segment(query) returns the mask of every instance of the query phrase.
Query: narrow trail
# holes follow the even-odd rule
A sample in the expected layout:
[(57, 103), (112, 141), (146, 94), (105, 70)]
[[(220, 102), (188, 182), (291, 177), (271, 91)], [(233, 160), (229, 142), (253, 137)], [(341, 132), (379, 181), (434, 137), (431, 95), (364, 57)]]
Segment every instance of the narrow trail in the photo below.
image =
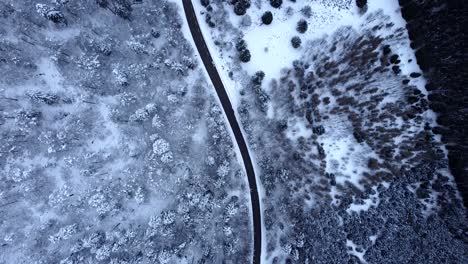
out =
[(253, 252), (253, 258), (252, 263), (259, 264), (261, 257), (262, 237), (260, 201), (256, 182), (256, 178), (251, 158), (244, 138), (236, 117), (231, 103), (225, 88), (218, 72), (214, 64), (210, 53), (200, 29), (196, 14), (191, 0), (182, 0), (187, 21), (193, 38), (204, 65), (214, 86), (234, 135), (240, 151), (248, 178), (252, 208), (253, 236), (254, 245)]

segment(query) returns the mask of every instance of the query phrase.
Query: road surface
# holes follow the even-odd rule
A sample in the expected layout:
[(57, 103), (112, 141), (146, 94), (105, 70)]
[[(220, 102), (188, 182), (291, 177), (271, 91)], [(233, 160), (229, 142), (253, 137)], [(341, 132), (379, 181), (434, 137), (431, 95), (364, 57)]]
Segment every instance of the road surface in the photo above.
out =
[(256, 178), (250, 155), (244, 138), (242, 132), (238, 123), (231, 103), (225, 88), (217, 70), (214, 64), (210, 53), (200, 29), (196, 14), (193, 6), (191, 0), (183, 0), (183, 6), (190, 30), (198, 51), (202, 59), (204, 65), (214, 86), (234, 135), (240, 151), (243, 161), (248, 179), (250, 192), (253, 221), (253, 239), (254, 243), (253, 256), (253, 264), (260, 264), (262, 237), (261, 230), (261, 215), (259, 197), (256, 182)]

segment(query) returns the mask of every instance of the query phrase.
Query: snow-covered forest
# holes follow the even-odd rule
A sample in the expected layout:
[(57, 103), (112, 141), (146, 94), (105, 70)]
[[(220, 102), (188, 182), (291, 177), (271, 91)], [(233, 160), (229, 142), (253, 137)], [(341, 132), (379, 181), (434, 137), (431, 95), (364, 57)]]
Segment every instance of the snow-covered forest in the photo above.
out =
[[(468, 263), (468, 227), (465, 208), (450, 166), (450, 146), (443, 141), (436, 107), (432, 104), (427, 71), (422, 70), (400, 4), (413, 1), (383, 0), (192, 0), (203, 38), (226, 95), (232, 118), (241, 126), (235, 130), (213, 78), (203, 60), (181, 0), (0, 0), (0, 264), (21, 263), (110, 263), (114, 264), (153, 263), (162, 264), (255, 263), (255, 254), (261, 254), (261, 263), (285, 264), (296, 263)], [(250, 158), (255, 171), (253, 182), (245, 161)], [(261, 219), (261, 237), (255, 229), (255, 212)], [(241, 152), (239, 137), (245, 137), (248, 151)], [(443, 3), (431, 9), (434, 15), (449, 4)], [(261, 198), (255, 202), (253, 193)]]
[(210, 47), (217, 56), (218, 69), (224, 72), (224, 82), (230, 87), (232, 100), (237, 103), (237, 111), (255, 158), (263, 189), (262, 209), (265, 238), (262, 258), (265, 263), (461, 263), (467, 261), (465, 210), (449, 170), (445, 147), (431, 129), (436, 126), (435, 115), (429, 108), (424, 78), (415, 60), (397, 1), (219, 1), (200, 1), (198, 9), (205, 22), (204, 33), (211, 36)]
[(0, 216), (0, 263), (220, 263), (224, 261), (235, 263), (248, 263), (252, 252), (248, 188), (221, 110), (189, 43), (181, 31), (182, 19), (179, 6), (167, 1), (131, 1), (121, 0), (77, 1), (15, 1), (1, 0), (0, 5)]

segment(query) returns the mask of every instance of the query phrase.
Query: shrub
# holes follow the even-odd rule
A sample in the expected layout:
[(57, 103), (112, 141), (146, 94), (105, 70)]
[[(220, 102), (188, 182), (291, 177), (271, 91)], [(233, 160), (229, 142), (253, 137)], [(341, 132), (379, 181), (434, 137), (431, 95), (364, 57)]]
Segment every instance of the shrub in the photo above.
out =
[(129, 19), (133, 10), (131, 5), (129, 1), (125, 0), (114, 0), (114, 12), (120, 17), (124, 19)]

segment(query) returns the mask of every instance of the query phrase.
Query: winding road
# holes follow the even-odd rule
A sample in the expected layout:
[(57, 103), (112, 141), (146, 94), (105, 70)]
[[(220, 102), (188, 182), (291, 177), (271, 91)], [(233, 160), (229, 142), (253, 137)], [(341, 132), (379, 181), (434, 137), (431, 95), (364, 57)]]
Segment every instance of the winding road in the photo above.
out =
[(223, 107), (225, 113), (238, 145), (242, 157), (249, 183), (253, 222), (253, 237), (254, 245), (252, 262), (255, 264), (260, 264), (262, 236), (260, 202), (257, 187), (255, 174), (251, 158), (244, 138), (236, 117), (231, 103), (225, 88), (218, 72), (213, 62), (212, 58), (201, 31), (193, 5), (191, 0), (182, 0), (187, 21), (194, 41), (201, 58)]

